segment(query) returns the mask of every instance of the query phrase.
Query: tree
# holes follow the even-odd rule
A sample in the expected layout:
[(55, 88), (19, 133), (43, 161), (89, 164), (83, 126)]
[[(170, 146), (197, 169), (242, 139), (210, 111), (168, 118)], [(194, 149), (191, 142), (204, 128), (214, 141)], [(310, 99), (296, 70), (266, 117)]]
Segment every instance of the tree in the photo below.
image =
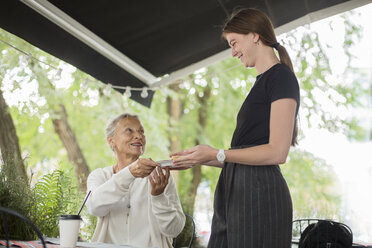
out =
[(52, 120), (54, 128), (56, 132), (59, 136), (65, 148), (66, 148), (69, 159), (75, 166), (75, 172), (78, 178), (79, 186), (82, 191), (86, 191), (86, 181), (90, 172), (87, 163), (78, 143), (74, 133), (71, 128), (68, 122), (67, 117), (67, 113), (64, 105), (60, 104), (60, 111), (56, 112), (59, 116), (59, 118), (53, 118)]
[[(64, 113), (68, 114), (68, 124), (73, 131), (78, 146), (74, 148), (74, 152), (82, 151), (91, 170), (113, 164), (114, 158), (105, 140), (104, 131), (105, 123), (112, 117), (125, 112), (138, 114), (145, 129), (147, 142), (144, 157), (150, 157), (155, 160), (167, 159), (170, 153), (200, 144), (209, 144), (215, 147), (228, 149), (236, 123), (236, 114), (255, 80), (256, 72), (245, 68), (236, 59), (230, 58), (202, 69), (166, 88), (155, 92), (151, 109), (125, 98), (115, 90), (108, 92), (105, 85), (78, 70), (72, 70), (71, 79), (61, 87), (54, 77), (58, 70), (44, 65), (40, 62), (33, 61), (39, 65), (28, 66), (31, 61), (7, 46), (2, 51), (0, 72), (3, 78), (14, 81), (3, 88), (5, 100), (7, 94), (14, 94), (34, 83), (37, 88), (37, 92), (26, 100), (9, 106), (19, 137), (20, 146), (23, 151), (30, 151), (30, 167), (35, 168), (54, 160), (60, 161), (59, 166), (69, 169), (66, 152), (51, 120), (63, 120)], [(343, 119), (326, 109), (318, 99), (317, 92), (323, 92), (330, 104), (347, 109), (358, 105), (358, 97), (367, 91), (357, 82), (352, 85), (328, 79), (332, 74), (324, 46), (317, 34), (306, 27), (284, 34), (281, 42), (291, 51), (296, 73), (302, 88), (301, 111), (309, 124), (335, 132), (343, 131), (353, 137), (360, 132), (357, 121), (350, 119)], [(291, 189), (296, 216), (314, 216), (315, 214), (334, 215), (339, 200), (332, 189), (335, 184), (330, 183), (333, 173), (324, 162), (302, 151), (292, 150), (288, 164), (281, 167)], [(193, 213), (194, 199), (200, 181), (208, 182), (213, 193), (221, 169), (209, 167), (195, 167), (195, 169), (178, 172), (178, 189), (185, 211)], [(39, 59), (56, 67), (65, 66), (65, 64), (31, 46), (25, 44), (13, 36), (0, 32), (4, 36), (27, 51), (35, 52)], [(346, 46), (350, 47), (356, 42), (355, 38), (350, 39), (358, 30), (353, 28), (354, 24), (348, 27)], [(308, 203), (316, 212), (299, 208)], [(306, 174), (310, 179), (304, 178)]]
[[(368, 94), (369, 88), (364, 86), (362, 82), (354, 80), (360, 72), (350, 66), (350, 62), (353, 56), (349, 50), (356, 45), (361, 36), (361, 29), (359, 24), (353, 22), (352, 20), (355, 14), (352, 10), (339, 16), (344, 22), (345, 33), (343, 47), (344, 54), (339, 54), (339, 56), (346, 56), (348, 62), (344, 65), (345, 71), (342, 75), (337, 76), (333, 75), (330, 60), (327, 56), (326, 51), (333, 46), (331, 41), (321, 41), (318, 33), (311, 29), (310, 25), (298, 28), (282, 35), (280, 38), (286, 47), (289, 48), (294, 64), (295, 71), (300, 83), (301, 93), (301, 108), (302, 114), (306, 119), (306, 125), (310, 127), (324, 128), (332, 132), (342, 132), (351, 139), (358, 139), (361, 135), (360, 127), (357, 120), (352, 116), (341, 116), (339, 112), (348, 112), (354, 107), (361, 107), (362, 105), (360, 100), (362, 96)], [(333, 32), (333, 24), (331, 20), (329, 23), (329, 32)], [(341, 110), (338, 112), (332, 111), (331, 107)]]
[(293, 149), (291, 152), (287, 163), (281, 166), (282, 173), (285, 177), (291, 193), (293, 203), (294, 215), (294, 219), (307, 218), (324, 218), (337, 219), (339, 216), (339, 208), (341, 201), (341, 195), (338, 189), (340, 188), (340, 184), (332, 167), (323, 160), (316, 157), (308, 152), (297, 149)]
[[(204, 133), (207, 126), (208, 116), (208, 103), (210, 99), (211, 93), (211, 87), (207, 84), (205, 87), (201, 87), (199, 92), (200, 93), (196, 94), (197, 112), (196, 122), (194, 126), (193, 126), (196, 130), (196, 134), (193, 146), (205, 143), (204, 137)], [(197, 165), (191, 169), (191, 184), (187, 187), (186, 194), (182, 199), (183, 205), (187, 210), (189, 214), (193, 215), (194, 211), (194, 204), (197, 193), (198, 187), (202, 179), (202, 169), (201, 165)], [(195, 85), (195, 80), (194, 75), (189, 77), (191, 82)], [(184, 171), (180, 173), (185, 173)]]
[[(47, 114), (51, 117), (55, 131), (60, 138), (67, 152), (69, 160), (75, 167), (76, 175), (79, 183), (79, 187), (82, 191), (86, 191), (86, 180), (89, 174), (89, 169), (84, 156), (81, 150), (73, 132), (67, 120), (67, 113), (62, 98), (51, 81), (56, 77), (50, 77), (50, 73), (60, 73), (55, 70), (59, 63), (56, 59), (40, 51), (31, 45), (3, 31), (0, 36), (5, 37), (13, 43), (17, 47), (28, 51), (33, 57), (27, 56), (26, 61), (22, 61), (22, 56), (12, 51), (8, 52), (9, 48), (5, 50), (7, 61), (12, 61), (12, 63), (4, 63), (5, 70), (3, 70), (3, 75), (9, 77), (10, 80), (14, 80), (15, 88), (22, 87), (21, 85), (37, 80), (38, 90), (39, 95), (34, 103), (31, 99), (28, 106), (30, 112), (36, 111), (42, 115)], [(46, 100), (46, 104), (38, 107), (40, 99)], [(43, 66), (42, 62), (49, 66)]]
[[(86, 191), (86, 182), (90, 172), (88, 165), (77, 140), (73, 131), (69, 124), (67, 116), (67, 112), (62, 100), (55, 92), (56, 91), (55, 87), (51, 81), (47, 76), (45, 70), (35, 63), (31, 63), (30, 67), (35, 76), (39, 83), (39, 92), (44, 96), (47, 101), (48, 108), (54, 128), (67, 152), (68, 157), (70, 161), (74, 166), (75, 170), (75, 174), (77, 178), (79, 185), (80, 190), (84, 192)], [(46, 90), (50, 94), (46, 94)]]
[[(182, 81), (180, 79), (178, 82), (171, 85), (168, 87), (176, 94), (169, 94), (166, 99), (167, 107), (167, 112), (169, 117), (168, 120), (168, 128), (169, 132), (168, 136), (169, 140), (169, 148), (170, 154), (181, 150), (181, 142), (179, 138), (179, 133), (178, 124), (183, 114), (182, 110), (183, 110), (182, 106), (184, 103), (180, 98), (178, 94), (180, 90), (179, 86)], [(178, 183), (178, 171), (171, 172), (175, 178), (176, 186)]]
[(21, 156), (21, 151), (18, 142), (18, 138), (13, 122), (12, 118), (9, 112), (8, 107), (3, 97), (2, 91), (0, 90), (0, 145), (1, 154), (3, 162), (3, 168), (9, 180), (15, 180), (20, 179), (27, 183), (28, 179), (22, 157)]

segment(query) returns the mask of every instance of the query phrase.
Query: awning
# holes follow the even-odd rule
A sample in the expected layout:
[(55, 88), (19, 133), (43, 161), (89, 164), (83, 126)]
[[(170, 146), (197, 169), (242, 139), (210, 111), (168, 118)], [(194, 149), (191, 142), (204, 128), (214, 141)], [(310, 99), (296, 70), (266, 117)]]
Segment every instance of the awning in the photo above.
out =
[[(74, 66), (107, 84), (137, 88), (162, 86), (173, 82), (203, 67), (230, 56), (227, 44), (221, 38), (221, 26), (231, 11), (238, 7), (256, 7), (269, 15), (276, 29), (277, 35), (302, 25), (370, 3), (372, 0), (269, 0), (262, 1), (254, 0), (189, 0), (185, 1), (169, 0), (148, 1), (98, 0), (49, 0), (2, 0), (0, 12), (0, 27)], [(131, 99), (150, 107), (153, 91), (146, 98), (142, 98), (139, 91), (133, 91)]]

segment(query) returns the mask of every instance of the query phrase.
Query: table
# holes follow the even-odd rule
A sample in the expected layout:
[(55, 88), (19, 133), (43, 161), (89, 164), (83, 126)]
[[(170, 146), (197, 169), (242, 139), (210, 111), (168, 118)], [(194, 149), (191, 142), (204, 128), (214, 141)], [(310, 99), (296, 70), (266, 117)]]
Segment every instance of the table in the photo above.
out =
[[(77, 242), (77, 244), (76, 248), (133, 248), (135, 247), (124, 245), (117, 245), (104, 243), (92, 242), (94, 243), (82, 242)], [(43, 246), (40, 240), (32, 241), (24, 241), (11, 240), (9, 243), (10, 247), (32, 248), (43, 248)], [(60, 248), (59, 243), (59, 239), (55, 238), (44, 238), (45, 242), (47, 246), (47, 248)], [(6, 240), (0, 240), (0, 247), (6, 247)]]

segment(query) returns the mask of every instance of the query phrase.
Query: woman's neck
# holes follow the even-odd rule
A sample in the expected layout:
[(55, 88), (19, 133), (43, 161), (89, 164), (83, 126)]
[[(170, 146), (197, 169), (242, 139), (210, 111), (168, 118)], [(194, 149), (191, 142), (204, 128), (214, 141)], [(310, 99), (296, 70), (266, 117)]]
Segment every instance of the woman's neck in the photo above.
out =
[(275, 53), (271, 47), (266, 46), (261, 48), (260, 54), (257, 59), (255, 65), (255, 69), (256, 67), (257, 74), (262, 74), (276, 64), (280, 63), (279, 59), (278, 58)]
[(125, 156), (117, 156), (117, 162), (114, 166), (114, 173), (116, 173), (123, 169), (138, 159), (138, 157), (134, 157), (130, 156), (131, 157)]

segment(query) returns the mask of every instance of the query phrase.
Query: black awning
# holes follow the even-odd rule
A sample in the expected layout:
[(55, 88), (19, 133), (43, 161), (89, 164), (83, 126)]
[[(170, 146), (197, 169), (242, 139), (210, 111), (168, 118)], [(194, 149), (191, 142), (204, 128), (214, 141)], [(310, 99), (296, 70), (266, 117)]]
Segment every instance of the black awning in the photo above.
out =
[[(138, 88), (151, 86), (155, 79), (187, 67), (221, 52), (227, 49), (227, 45), (220, 37), (221, 26), (229, 13), (237, 7), (256, 7), (269, 15), (275, 27), (282, 26), (307, 15), (334, 6), (344, 6), (342, 11), (362, 5), (372, 1), (355, 0), (351, 1), (339, 0), (268, 0), (264, 1), (252, 0), (189, 0), (185, 1), (169, 0), (150, 1), (96, 0), (78, 0), (74, 1), (58, 0), (52, 0), (48, 2), (44, 0), (3, 0), (0, 11), (0, 27), (76, 67), (103, 82), (118, 86), (128, 86)], [(31, 7), (27, 2), (50, 3), (55, 9), (59, 10), (93, 33), (112, 47), (120, 54), (127, 57), (150, 75), (147, 79), (140, 76), (147, 74), (139, 71), (137, 75), (114, 62), (73, 35), (61, 28)], [(153, 91), (148, 98), (142, 98), (139, 91), (133, 91), (131, 98), (145, 105), (150, 107)]]

